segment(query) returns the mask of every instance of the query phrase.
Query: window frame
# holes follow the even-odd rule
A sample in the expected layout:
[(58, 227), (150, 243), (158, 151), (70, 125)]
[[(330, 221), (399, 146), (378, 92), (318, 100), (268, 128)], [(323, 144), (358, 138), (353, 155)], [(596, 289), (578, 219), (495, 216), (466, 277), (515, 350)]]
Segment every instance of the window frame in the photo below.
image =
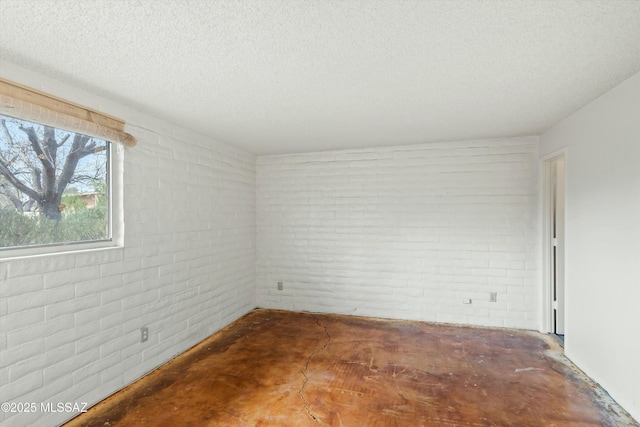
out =
[(52, 255), (69, 254), (86, 251), (102, 250), (123, 247), (124, 216), (123, 209), (123, 182), (124, 148), (122, 144), (114, 143), (106, 140), (109, 145), (106, 174), (109, 205), (107, 214), (109, 227), (109, 235), (108, 239), (86, 242), (65, 242), (40, 245), (0, 248), (0, 262), (13, 259)]

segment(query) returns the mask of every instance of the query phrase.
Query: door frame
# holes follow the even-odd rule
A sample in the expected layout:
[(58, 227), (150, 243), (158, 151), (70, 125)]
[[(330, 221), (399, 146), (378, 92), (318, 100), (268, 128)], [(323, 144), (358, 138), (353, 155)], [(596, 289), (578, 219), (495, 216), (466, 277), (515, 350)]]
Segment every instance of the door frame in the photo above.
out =
[[(564, 200), (564, 231), (563, 235), (564, 253), (564, 258), (566, 261), (566, 214), (567, 210), (566, 195), (566, 181), (568, 158), (567, 148), (553, 152), (540, 158), (540, 204), (541, 240), (541, 261), (542, 269), (540, 278), (541, 288), (541, 312), (540, 331), (547, 333), (554, 333), (553, 288), (553, 269), (551, 263), (552, 258), (551, 251), (552, 244), (551, 237), (551, 228), (552, 226), (550, 213), (552, 208), (551, 181), (551, 162), (559, 158), (564, 158), (564, 185), (565, 189)], [(564, 302), (563, 306), (564, 320), (564, 329), (566, 335), (566, 311), (567, 279), (566, 270), (563, 265), (562, 269), (564, 274)]]

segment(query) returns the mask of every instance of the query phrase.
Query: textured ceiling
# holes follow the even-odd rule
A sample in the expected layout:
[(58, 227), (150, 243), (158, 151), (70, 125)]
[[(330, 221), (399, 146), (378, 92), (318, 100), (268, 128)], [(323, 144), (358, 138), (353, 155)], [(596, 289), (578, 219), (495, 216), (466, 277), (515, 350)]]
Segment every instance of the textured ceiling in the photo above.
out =
[(0, 57), (6, 60), (258, 154), (279, 153), (538, 134), (640, 70), (640, 1), (436, 1), (310, 0), (306, 1), (104, 0), (0, 0)]

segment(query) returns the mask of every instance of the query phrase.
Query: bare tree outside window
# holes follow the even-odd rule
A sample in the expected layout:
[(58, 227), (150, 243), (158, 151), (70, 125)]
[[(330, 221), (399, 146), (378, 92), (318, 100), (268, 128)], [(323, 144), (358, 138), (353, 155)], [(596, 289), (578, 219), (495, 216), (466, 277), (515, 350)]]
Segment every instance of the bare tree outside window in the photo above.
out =
[(0, 248), (10, 248), (39, 245), (106, 240), (110, 237), (109, 225), (108, 174), (109, 142), (93, 137), (6, 116), (0, 114)]

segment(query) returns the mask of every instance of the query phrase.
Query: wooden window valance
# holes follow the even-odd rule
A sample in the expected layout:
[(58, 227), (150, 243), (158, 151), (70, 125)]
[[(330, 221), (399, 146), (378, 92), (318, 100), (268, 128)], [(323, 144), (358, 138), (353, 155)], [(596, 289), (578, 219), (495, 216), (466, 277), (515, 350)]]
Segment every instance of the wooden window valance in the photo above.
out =
[(0, 78), (0, 113), (20, 119), (34, 122), (122, 144), (128, 147), (136, 146), (136, 138), (124, 131), (125, 122), (113, 117), (16, 83)]

